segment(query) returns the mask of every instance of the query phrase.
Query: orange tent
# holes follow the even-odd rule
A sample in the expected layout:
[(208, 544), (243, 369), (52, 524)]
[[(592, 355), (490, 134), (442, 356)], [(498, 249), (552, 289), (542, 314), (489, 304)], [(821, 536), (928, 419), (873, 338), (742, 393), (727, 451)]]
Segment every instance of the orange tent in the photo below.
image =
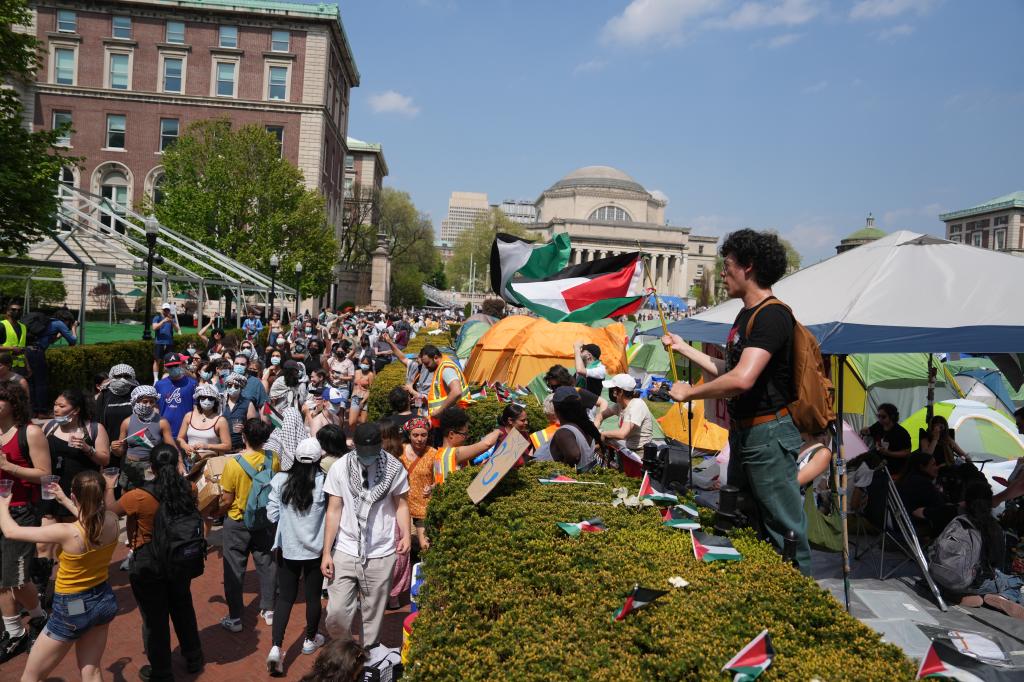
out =
[[(693, 407), (692, 428), (694, 436), (693, 446), (699, 449), (714, 452), (721, 450), (728, 441), (728, 431), (720, 426), (705, 419), (704, 400), (694, 400)], [(688, 444), (690, 439), (687, 427), (686, 404), (684, 403), (681, 411), (674, 403), (670, 408), (658, 421), (665, 435), (680, 442)]]
[(542, 319), (523, 316), (511, 316), (497, 322), (479, 339), (466, 363), (465, 376), (470, 383), (498, 381), (511, 386), (525, 386), (537, 375), (548, 370), (554, 364), (561, 364), (571, 369), (574, 365), (573, 344), (578, 341), (597, 344), (602, 350), (601, 359), (610, 375), (629, 371), (625, 351), (626, 332), (623, 324), (615, 323), (600, 329), (577, 323), (552, 323)]

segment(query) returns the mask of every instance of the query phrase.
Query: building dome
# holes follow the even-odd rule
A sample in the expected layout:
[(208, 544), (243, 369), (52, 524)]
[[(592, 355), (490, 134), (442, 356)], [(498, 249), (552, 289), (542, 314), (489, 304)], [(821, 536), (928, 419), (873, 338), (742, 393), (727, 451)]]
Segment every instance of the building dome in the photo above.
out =
[(627, 174), (620, 170), (609, 166), (596, 165), (584, 167), (574, 170), (552, 185), (548, 191), (578, 188), (597, 188), (622, 190), (648, 194), (643, 187)]
[(869, 214), (867, 218), (865, 226), (845, 237), (836, 248), (837, 253), (841, 253), (861, 245), (869, 243), (886, 236), (886, 232), (876, 227), (873, 215)]

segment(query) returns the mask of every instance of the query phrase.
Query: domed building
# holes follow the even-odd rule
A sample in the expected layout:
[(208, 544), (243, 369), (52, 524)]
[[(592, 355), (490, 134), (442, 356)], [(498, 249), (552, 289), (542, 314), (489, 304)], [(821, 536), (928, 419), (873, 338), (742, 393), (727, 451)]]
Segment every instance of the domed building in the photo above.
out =
[(873, 215), (869, 213), (864, 227), (854, 232), (841, 240), (840, 244), (835, 247), (837, 254), (839, 254), (865, 244), (869, 243), (886, 236), (886, 232), (876, 227)]
[(538, 220), (531, 228), (546, 239), (559, 232), (568, 232), (573, 246), (572, 263), (579, 263), (631, 251), (639, 249), (651, 258), (652, 276), (659, 294), (686, 297), (691, 287), (701, 279), (705, 271), (714, 269), (717, 238), (692, 235), (690, 228), (666, 224), (665, 216), (667, 201), (654, 195), (623, 171), (609, 166), (586, 166), (571, 172), (546, 189), (536, 201)]

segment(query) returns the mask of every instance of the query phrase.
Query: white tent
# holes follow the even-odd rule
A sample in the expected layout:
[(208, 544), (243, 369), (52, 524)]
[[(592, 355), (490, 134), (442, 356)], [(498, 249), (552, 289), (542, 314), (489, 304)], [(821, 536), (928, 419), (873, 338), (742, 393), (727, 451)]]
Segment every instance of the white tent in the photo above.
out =
[[(1024, 259), (902, 230), (815, 264), (784, 278), (773, 287), (774, 294), (791, 306), (798, 320), (813, 331), (825, 354), (913, 352), (1018, 352), (1024, 349), (1024, 306), (1013, 304), (1021, 298), (1020, 286), (1024, 279)], [(670, 325), (670, 330), (686, 339), (724, 344), (731, 326), (743, 303), (732, 299), (705, 312)]]

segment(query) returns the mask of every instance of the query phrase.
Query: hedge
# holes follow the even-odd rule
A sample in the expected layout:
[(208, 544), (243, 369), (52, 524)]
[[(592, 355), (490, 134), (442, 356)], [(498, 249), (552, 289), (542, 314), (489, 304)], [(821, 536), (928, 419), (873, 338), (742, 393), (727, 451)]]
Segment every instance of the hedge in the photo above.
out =
[[(635, 493), (639, 482), (607, 469), (581, 477), (608, 484), (541, 486), (536, 479), (565, 469), (554, 463), (538, 463), (510, 472), (485, 501), (474, 507), (464, 490), (480, 468), (459, 471), (433, 493), (426, 522), (432, 548), (424, 556), (425, 583), (419, 597), (420, 614), (413, 629), (407, 677), (412, 682), (440, 680), (722, 680), (721, 667), (764, 628), (769, 630), (777, 655), (762, 679), (808, 680), (813, 679), (885, 680), (914, 679), (915, 667), (897, 647), (882, 642), (879, 635), (844, 612), (830, 594), (783, 562), (771, 547), (744, 530), (732, 539), (744, 558), (738, 562), (703, 564), (694, 559), (689, 533), (662, 527), (657, 509), (612, 507), (612, 487), (625, 486)], [(652, 605), (615, 624), (610, 620), (634, 584), (670, 591)], [(600, 516), (609, 530), (572, 539), (556, 527), (556, 521), (574, 522)], [(667, 579), (679, 575), (691, 584), (681, 590), (670, 586)], [(702, 510), (702, 523), (710, 525), (710, 511)]]

